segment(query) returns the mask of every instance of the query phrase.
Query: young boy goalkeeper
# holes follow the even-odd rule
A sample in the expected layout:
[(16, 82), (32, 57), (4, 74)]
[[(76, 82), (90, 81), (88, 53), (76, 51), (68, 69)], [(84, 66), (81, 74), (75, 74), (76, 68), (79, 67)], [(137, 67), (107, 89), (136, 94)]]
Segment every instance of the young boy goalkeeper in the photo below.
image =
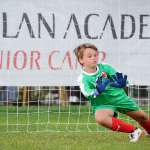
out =
[(75, 54), (79, 63), (81, 64), (83, 69), (81, 74), (79, 78), (80, 87), (81, 91), (83, 94), (89, 101), (95, 114), (95, 119), (98, 124), (110, 129), (114, 131), (129, 133), (130, 141), (133, 142), (137, 142), (142, 134), (143, 132), (142, 130), (138, 128), (131, 124), (125, 122), (117, 118), (116, 117), (118, 112), (125, 114), (129, 116), (135, 120), (144, 128), (148, 135), (149, 133), (150, 135), (150, 120), (145, 112), (135, 103), (134, 99), (131, 98), (127, 96), (124, 90), (125, 85), (126, 87), (127, 80), (127, 76), (122, 74), (122, 73), (117, 72), (113, 67), (107, 64), (98, 64), (98, 60), (99, 56), (98, 54), (98, 50), (95, 45), (89, 44), (82, 44), (75, 49)]

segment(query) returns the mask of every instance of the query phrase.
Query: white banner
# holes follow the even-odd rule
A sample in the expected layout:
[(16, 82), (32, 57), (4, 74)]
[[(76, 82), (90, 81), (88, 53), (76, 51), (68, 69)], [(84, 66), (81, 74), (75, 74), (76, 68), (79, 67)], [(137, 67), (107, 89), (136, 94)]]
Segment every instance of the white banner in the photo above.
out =
[(45, 86), (70, 85), (78, 85), (76, 80), (81, 70), (80, 66), (77, 62), (73, 53), (73, 49), (80, 44), (85, 42), (89, 42), (96, 45), (100, 52), (100, 62), (109, 63), (122, 72), (128, 75), (129, 80), (131, 84), (146, 85), (150, 85), (150, 23), (150, 0), (128, 0), (124, 1), (118, 0), (75, 0), (43, 0), (45, 1), (37, 0), (28, 0), (24, 1), (16, 0), (11, 1), (7, 0), (3, 1), (1, 0), (0, 11), (1, 15), (0, 16), (0, 85), (14, 85), (21, 86), (28, 85), (32, 86), (37, 85)]

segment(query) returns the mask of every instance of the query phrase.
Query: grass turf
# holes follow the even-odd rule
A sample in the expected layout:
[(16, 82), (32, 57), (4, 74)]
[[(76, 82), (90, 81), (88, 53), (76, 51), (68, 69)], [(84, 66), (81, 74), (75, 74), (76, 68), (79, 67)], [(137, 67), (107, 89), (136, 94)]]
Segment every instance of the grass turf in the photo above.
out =
[[(115, 150), (125, 150), (127, 149), (132, 150), (136, 149), (137, 150), (141, 150), (141, 149), (145, 150), (149, 149), (150, 145), (150, 137), (144, 137), (137, 143), (129, 143), (128, 134), (119, 133), (115, 132), (111, 132), (99, 126), (95, 122), (94, 115), (90, 113), (90, 108), (87, 106), (72, 106), (72, 105), (64, 107), (59, 105), (57, 106), (28, 106), (24, 107), (12, 106), (0, 106), (0, 150), (61, 150), (89, 150), (87, 149), (97, 150), (101, 149), (106, 150), (114, 149)], [(130, 122), (135, 124), (136, 123), (123, 115), (119, 115), (122, 119)], [(145, 106), (144, 110), (148, 109)]]

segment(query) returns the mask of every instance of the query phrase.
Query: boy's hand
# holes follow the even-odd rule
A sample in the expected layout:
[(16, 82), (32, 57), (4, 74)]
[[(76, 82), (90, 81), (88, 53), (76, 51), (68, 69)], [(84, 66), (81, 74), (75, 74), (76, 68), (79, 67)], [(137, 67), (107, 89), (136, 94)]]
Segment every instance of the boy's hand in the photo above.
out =
[(127, 83), (127, 75), (122, 76), (124, 75), (123, 74), (118, 72), (116, 74), (112, 76), (113, 80), (110, 84), (110, 85), (114, 87), (121, 88), (125, 87)]
[(102, 81), (102, 77), (98, 77), (96, 81), (96, 88), (99, 94), (103, 92), (108, 84), (109, 84), (110, 80), (106, 78), (104, 79), (106, 80)]

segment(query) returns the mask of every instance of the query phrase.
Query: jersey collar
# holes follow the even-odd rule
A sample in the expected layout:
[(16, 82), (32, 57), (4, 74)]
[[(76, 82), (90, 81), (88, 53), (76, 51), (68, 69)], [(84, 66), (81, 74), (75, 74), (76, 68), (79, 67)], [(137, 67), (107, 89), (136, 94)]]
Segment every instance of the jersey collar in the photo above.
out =
[(99, 67), (97, 65), (96, 70), (96, 72), (92, 73), (88, 73), (83, 70), (82, 69), (82, 73), (87, 74), (85, 75), (91, 76), (96, 75), (99, 71)]

